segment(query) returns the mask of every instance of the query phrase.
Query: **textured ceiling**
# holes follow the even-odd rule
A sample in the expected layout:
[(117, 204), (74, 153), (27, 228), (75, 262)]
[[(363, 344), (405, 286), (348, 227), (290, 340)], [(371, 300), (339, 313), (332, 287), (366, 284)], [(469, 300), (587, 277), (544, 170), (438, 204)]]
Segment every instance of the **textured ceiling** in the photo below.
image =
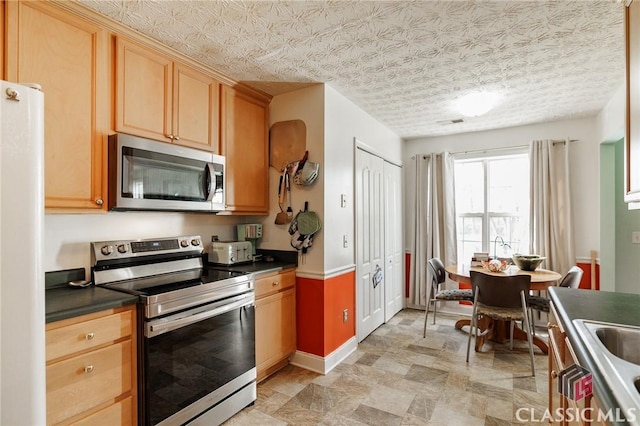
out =
[[(592, 116), (598, 113), (624, 81), (623, 3), (614, 0), (582, 1), (233, 1), (79, 0), (84, 4), (176, 49), (232, 78), (274, 95), (318, 82), (327, 83), (402, 137), (408, 138), (476, 131), (554, 120)], [(499, 105), (482, 117), (466, 118), (462, 124), (451, 124), (451, 120), (461, 118), (455, 109), (456, 98), (475, 90), (493, 91), (502, 96)]]

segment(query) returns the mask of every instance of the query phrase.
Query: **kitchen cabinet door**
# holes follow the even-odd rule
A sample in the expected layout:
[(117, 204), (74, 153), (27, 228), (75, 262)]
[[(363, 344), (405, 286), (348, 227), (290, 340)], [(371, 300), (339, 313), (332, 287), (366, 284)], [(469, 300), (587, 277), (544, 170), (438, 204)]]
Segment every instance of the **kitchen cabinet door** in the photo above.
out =
[(91, 425), (100, 424), (135, 425), (137, 417), (137, 361), (136, 306), (132, 305), (97, 312), (53, 322), (46, 324), (46, 340), (47, 424), (80, 424)]
[(118, 37), (116, 65), (117, 71), (116, 96), (116, 130), (122, 132), (138, 136), (172, 143), (213, 152), (218, 152), (219, 91), (220, 83), (209, 75), (176, 61), (158, 51)]
[(227, 213), (267, 215), (269, 208), (268, 182), (269, 178), (268, 173), (269, 162), (268, 153), (268, 103), (250, 96), (233, 88), (222, 85), (221, 115), (221, 154), (226, 157), (226, 188), (225, 192)]
[(258, 380), (261, 380), (281, 367), (280, 363), (287, 363), (289, 355), (295, 351), (295, 289), (290, 289), (256, 300), (255, 306), (256, 318), (256, 365), (258, 372)]
[(48, 212), (62, 212), (106, 209), (105, 197), (107, 192), (106, 171), (106, 141), (109, 125), (109, 62), (108, 35), (99, 27), (48, 2), (11, 1), (6, 3), (6, 78), (11, 81), (37, 83), (41, 85), (45, 101), (45, 206)]
[(157, 140), (171, 142), (172, 138), (171, 129), (172, 124), (171, 120), (173, 72), (173, 62), (167, 57), (153, 50), (119, 37), (116, 41), (116, 127), (117, 131)]
[(183, 64), (175, 63), (174, 68), (173, 113), (173, 127), (174, 143), (190, 147), (218, 153), (219, 115), (219, 103), (220, 83), (209, 76)]
[(257, 377), (259, 381), (274, 373), (288, 363), (288, 357), (296, 351), (296, 328), (295, 285), (295, 270), (288, 270), (280, 273), (260, 276), (255, 280), (255, 293), (256, 301), (255, 305), (256, 325), (256, 355)]
[[(567, 425), (604, 425), (605, 423), (597, 418), (597, 405), (594, 395), (589, 395), (578, 401), (573, 401), (558, 392), (558, 375), (565, 369), (575, 364), (579, 364), (577, 358), (564, 329), (562, 325), (558, 320), (558, 316), (555, 308), (552, 303), (548, 326), (549, 335), (548, 370), (548, 411), (553, 415), (552, 424)], [(590, 421), (586, 421), (585, 417), (591, 415)]]
[(625, 153), (625, 191), (624, 198), (626, 203), (632, 203), (629, 208), (640, 208), (640, 196), (640, 0), (634, 0), (625, 10), (626, 69), (626, 87), (627, 91)]

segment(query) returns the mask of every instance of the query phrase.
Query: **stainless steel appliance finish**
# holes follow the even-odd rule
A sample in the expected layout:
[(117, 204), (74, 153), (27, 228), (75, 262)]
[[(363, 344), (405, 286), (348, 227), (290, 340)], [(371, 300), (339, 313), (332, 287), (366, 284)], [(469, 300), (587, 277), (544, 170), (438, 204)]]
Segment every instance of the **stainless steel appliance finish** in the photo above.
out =
[(202, 240), (198, 235), (171, 238), (127, 241), (92, 242), (93, 278), (95, 285), (139, 295), (142, 320), (140, 326), (139, 409), (141, 425), (220, 424), (256, 399), (254, 284), (252, 274), (204, 266)]
[(212, 242), (208, 256), (208, 261), (214, 264), (229, 265), (241, 263), (251, 262), (252, 260), (253, 247), (250, 241), (225, 242), (219, 241)]
[(224, 173), (225, 165), (225, 158), (210, 152), (202, 151), (124, 134), (109, 135), (109, 179), (110, 187), (109, 208), (116, 210), (156, 210), (179, 211), (222, 211), (225, 207), (224, 189), (225, 183)]

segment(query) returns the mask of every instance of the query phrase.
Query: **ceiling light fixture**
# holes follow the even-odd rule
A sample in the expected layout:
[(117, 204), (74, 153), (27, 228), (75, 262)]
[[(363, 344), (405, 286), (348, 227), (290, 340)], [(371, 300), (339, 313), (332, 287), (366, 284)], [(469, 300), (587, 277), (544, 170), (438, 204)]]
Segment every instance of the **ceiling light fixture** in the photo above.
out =
[(486, 113), (494, 107), (500, 97), (497, 94), (489, 92), (476, 92), (464, 96), (458, 99), (457, 104), (458, 111), (463, 115), (469, 117), (474, 117), (482, 115)]

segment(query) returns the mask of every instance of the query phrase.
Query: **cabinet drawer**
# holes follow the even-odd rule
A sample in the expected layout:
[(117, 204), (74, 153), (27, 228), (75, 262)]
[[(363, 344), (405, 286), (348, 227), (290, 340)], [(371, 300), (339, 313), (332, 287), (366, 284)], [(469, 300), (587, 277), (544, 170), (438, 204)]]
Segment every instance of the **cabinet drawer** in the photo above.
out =
[(132, 389), (132, 344), (129, 340), (49, 365), (46, 369), (47, 379), (47, 423), (54, 424), (81, 413), (101, 404), (111, 401), (120, 395)]
[(283, 273), (271, 275), (266, 277), (257, 279), (255, 282), (255, 297), (258, 298), (295, 286), (295, 271), (289, 271)]
[(53, 360), (64, 356), (71, 355), (80, 351), (89, 350), (114, 341), (131, 335), (133, 328), (133, 311), (129, 310), (85, 321), (71, 324), (58, 328), (48, 329), (46, 333), (46, 357), (47, 361)]
[(134, 424), (133, 413), (133, 401), (132, 397), (128, 397), (93, 414), (73, 423), (75, 426), (95, 426), (102, 425), (106, 426), (117, 425), (126, 426)]

